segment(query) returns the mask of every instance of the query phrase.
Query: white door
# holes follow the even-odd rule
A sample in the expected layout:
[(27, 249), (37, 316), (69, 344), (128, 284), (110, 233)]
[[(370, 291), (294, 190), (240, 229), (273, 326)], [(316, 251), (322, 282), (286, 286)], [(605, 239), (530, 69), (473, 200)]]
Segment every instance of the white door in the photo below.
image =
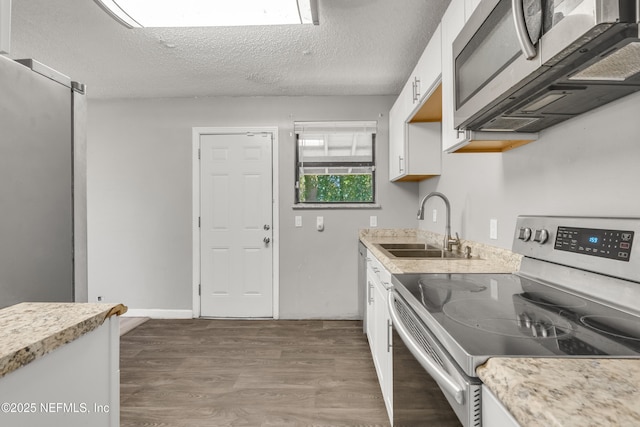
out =
[(268, 133), (246, 134), (220, 134), (200, 136), (201, 159), (200, 169), (201, 207), (201, 317), (273, 317), (272, 240), (272, 135)]

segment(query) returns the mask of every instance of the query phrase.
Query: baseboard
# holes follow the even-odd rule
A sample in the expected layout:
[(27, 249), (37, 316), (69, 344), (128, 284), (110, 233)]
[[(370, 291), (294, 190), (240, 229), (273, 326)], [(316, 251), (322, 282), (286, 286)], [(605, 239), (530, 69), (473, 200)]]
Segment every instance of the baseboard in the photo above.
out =
[(193, 310), (179, 310), (157, 309), (129, 309), (122, 317), (147, 317), (153, 319), (189, 319), (193, 318)]

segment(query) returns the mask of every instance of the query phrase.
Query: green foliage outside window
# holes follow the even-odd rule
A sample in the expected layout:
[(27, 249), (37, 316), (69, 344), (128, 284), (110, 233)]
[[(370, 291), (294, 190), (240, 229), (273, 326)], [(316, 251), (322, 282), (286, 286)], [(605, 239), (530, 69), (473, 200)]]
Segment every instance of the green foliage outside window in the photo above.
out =
[(303, 175), (300, 180), (299, 196), (300, 202), (309, 202), (330, 203), (334, 202), (353, 203), (369, 203), (374, 201), (373, 195), (372, 174), (353, 174), (351, 175)]

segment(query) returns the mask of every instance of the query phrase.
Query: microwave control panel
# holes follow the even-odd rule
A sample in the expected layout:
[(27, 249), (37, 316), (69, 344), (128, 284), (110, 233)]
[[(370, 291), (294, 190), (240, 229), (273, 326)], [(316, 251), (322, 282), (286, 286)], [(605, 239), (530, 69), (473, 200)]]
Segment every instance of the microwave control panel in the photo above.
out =
[(629, 261), (634, 235), (634, 231), (615, 230), (583, 228), (559, 226), (557, 230), (554, 249), (558, 250), (624, 261)]

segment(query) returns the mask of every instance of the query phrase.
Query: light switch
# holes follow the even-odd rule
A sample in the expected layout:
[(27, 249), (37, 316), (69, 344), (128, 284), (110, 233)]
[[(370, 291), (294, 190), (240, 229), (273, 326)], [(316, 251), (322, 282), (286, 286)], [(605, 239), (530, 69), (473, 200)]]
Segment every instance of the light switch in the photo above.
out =
[(300, 216), (295, 216), (295, 227), (302, 227), (302, 217)]
[(370, 216), (370, 227), (377, 227), (377, 216)]
[(323, 231), (324, 229), (324, 219), (322, 216), (318, 216), (317, 219), (316, 225), (317, 231)]

